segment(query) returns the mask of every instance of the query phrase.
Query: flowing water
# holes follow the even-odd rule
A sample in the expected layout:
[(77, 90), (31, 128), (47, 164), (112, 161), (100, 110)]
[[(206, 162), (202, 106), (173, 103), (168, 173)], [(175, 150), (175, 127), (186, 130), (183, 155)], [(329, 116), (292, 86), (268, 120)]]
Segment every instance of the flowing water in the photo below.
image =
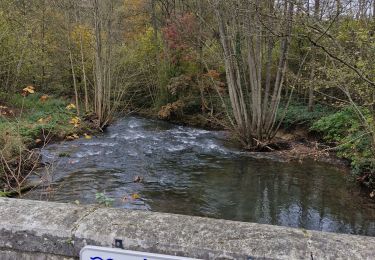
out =
[[(52, 178), (52, 187), (42, 187), (27, 194), (27, 198), (65, 202), (96, 203), (96, 194), (103, 193), (109, 198), (114, 199), (113, 206), (117, 207), (211, 217), (216, 218), (263, 223), (317, 230), (375, 236), (375, 207), (359, 194), (358, 190), (350, 185), (346, 179), (346, 174), (329, 165), (310, 161), (299, 163), (287, 163), (246, 153), (225, 141), (224, 133), (190, 128), (153, 120), (133, 117), (120, 120), (103, 134), (93, 138), (49, 145), (42, 152), (44, 161), (50, 165), (48, 176), (42, 178)], [(143, 179), (143, 182), (134, 182), (135, 179)]]

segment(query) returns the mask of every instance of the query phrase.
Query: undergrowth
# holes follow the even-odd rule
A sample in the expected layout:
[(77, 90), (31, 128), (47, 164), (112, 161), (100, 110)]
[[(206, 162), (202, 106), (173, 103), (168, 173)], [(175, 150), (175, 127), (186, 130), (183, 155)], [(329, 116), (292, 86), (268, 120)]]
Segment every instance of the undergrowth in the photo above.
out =
[[(76, 112), (74, 108), (67, 100), (47, 96), (39, 94), (21, 95), (20, 93), (8, 94), (0, 92), (0, 105), (4, 108), (12, 112), (5, 115), (0, 115), (0, 190), (1, 194), (7, 194), (3, 192), (10, 189), (5, 186), (6, 181), (9, 187), (9, 175), (15, 176), (14, 172), (20, 169), (28, 171), (27, 167), (20, 165), (20, 162), (30, 160), (29, 158), (24, 159), (32, 154), (36, 154), (30, 149), (47, 144), (50, 140), (63, 139), (73, 136), (77, 138), (80, 133), (86, 133), (91, 131), (90, 126), (83, 121), (76, 117)], [(17, 174), (17, 178), (23, 179), (22, 174)], [(29, 165), (34, 165), (38, 162), (34, 162)], [(35, 156), (35, 160), (38, 160), (38, 156)], [(20, 183), (19, 179), (14, 181)]]
[[(341, 109), (335, 113), (323, 117), (314, 123), (311, 128), (312, 131), (316, 131), (321, 133), (325, 141), (331, 143), (336, 147), (337, 155), (343, 158), (348, 159), (351, 163), (353, 173), (361, 183), (375, 191), (375, 152), (372, 145), (372, 138), (371, 134), (363, 122), (359, 118), (354, 108), (349, 106)], [(373, 119), (369, 110), (362, 107), (361, 112), (369, 126), (374, 124)]]

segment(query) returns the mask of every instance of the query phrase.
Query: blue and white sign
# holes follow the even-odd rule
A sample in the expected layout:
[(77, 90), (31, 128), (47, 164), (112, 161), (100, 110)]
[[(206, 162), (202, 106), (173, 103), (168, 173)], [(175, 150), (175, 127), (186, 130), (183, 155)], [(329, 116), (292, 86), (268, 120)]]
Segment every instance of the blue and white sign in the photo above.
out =
[(197, 260), (197, 259), (174, 256), (171, 256), (158, 254), (146, 253), (134, 251), (125, 250), (114, 248), (109, 248), (93, 246), (86, 246), (81, 250), (80, 255), (80, 260)]

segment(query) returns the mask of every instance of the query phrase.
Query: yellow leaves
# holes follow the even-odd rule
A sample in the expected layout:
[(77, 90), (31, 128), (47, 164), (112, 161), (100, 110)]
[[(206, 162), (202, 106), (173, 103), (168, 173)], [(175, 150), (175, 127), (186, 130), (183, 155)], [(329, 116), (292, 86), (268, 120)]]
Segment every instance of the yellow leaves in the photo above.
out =
[(32, 86), (28, 86), (22, 90), (26, 92), (27, 92), (31, 94), (35, 93), (35, 88)]
[(35, 88), (33, 86), (29, 85), (30, 86), (25, 87), (22, 92), (22, 96), (26, 97), (27, 96), (30, 94), (34, 94), (35, 92)]
[(45, 118), (41, 118), (38, 120), (36, 121), (40, 124), (45, 124), (49, 123), (52, 118), (51, 114), (50, 116), (49, 116)]
[(76, 109), (76, 106), (75, 105), (71, 103), (72, 104), (69, 104), (66, 108), (67, 110), (71, 110)]
[(84, 138), (89, 140), (92, 139), (92, 136), (89, 135), (85, 133), (84, 136)]
[(125, 195), (122, 199), (123, 202), (126, 203), (137, 200), (140, 200), (141, 198), (141, 196), (137, 193), (133, 193), (133, 194), (129, 196), (127, 195)]
[(75, 134), (73, 134), (68, 136), (67, 135), (66, 140), (71, 141), (75, 140), (80, 138), (79, 135)]
[(131, 195), (131, 198), (134, 200), (140, 199), (141, 197), (139, 194), (135, 193)]
[(149, 17), (146, 12), (144, 12), (145, 9), (147, 5), (147, 1), (143, 0), (124, 0), (125, 12), (127, 17), (131, 17), (131, 19), (126, 19), (127, 25), (128, 30), (125, 31), (125, 38), (128, 39), (135, 39), (137, 36), (142, 35), (138, 32), (142, 32), (142, 34), (145, 32), (149, 23)]
[(74, 27), (71, 33), (71, 37), (72, 39), (74, 44), (80, 47), (81, 43), (82, 43), (84, 51), (85, 50), (90, 50), (90, 47), (94, 39), (94, 35), (92, 30), (90, 28), (83, 25), (78, 25)]
[(74, 117), (68, 122), (73, 125), (74, 125), (75, 128), (79, 127), (80, 123), (81, 123), (81, 119), (78, 117)]

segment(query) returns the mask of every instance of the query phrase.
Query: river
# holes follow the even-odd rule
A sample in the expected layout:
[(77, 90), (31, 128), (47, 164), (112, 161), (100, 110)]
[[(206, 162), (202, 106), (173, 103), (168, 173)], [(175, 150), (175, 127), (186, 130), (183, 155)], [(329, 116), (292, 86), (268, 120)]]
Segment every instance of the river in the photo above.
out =
[(375, 236), (375, 206), (359, 194), (358, 188), (349, 184), (345, 173), (327, 164), (310, 161), (286, 163), (263, 155), (255, 156), (245, 152), (228, 143), (223, 132), (210, 131), (175, 125), (160, 121), (135, 117), (128, 117), (118, 121), (102, 134), (91, 139), (84, 138), (71, 142), (53, 143), (42, 150), (43, 161), (50, 165), (47, 170), (40, 170), (41, 178), (50, 180), (51, 184), (29, 192), (25, 197), (31, 199), (38, 199), (65, 202), (74, 202), (83, 204), (96, 203), (96, 194), (101, 193), (114, 200), (113, 207), (174, 213), (242, 221), (262, 223), (324, 231)]

